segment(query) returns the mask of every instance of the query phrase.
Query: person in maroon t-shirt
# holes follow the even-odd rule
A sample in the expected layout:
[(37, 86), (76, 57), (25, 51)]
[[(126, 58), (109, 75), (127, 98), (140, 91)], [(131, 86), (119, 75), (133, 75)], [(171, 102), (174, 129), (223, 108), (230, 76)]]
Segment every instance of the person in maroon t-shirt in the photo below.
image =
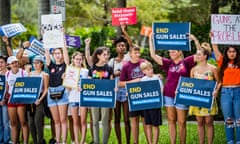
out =
[[(167, 113), (169, 126), (170, 139), (172, 144), (176, 144), (176, 121), (178, 122), (179, 128), (180, 142), (181, 144), (185, 144), (186, 142), (186, 124), (188, 106), (180, 104), (176, 104), (174, 103), (175, 93), (179, 78), (182, 76), (189, 77), (191, 68), (195, 65), (196, 56), (195, 55), (184, 58), (183, 55), (182, 51), (176, 50), (169, 50), (169, 53), (170, 59), (165, 58), (157, 55), (153, 47), (152, 34), (151, 34), (149, 39), (150, 53), (150, 54), (154, 61), (160, 65), (161, 65), (161, 67), (167, 74), (166, 82), (164, 88), (164, 103), (167, 109)], [(200, 45), (198, 41), (193, 34), (189, 34), (189, 39), (194, 41), (197, 48), (200, 48)]]
[[(134, 45), (134, 46), (130, 48), (130, 57), (131, 57), (130, 61), (126, 62), (123, 66), (122, 70), (120, 74), (119, 85), (119, 87), (125, 87), (126, 85), (126, 83), (133, 82), (139, 82), (144, 75), (141, 70), (140, 68), (140, 64), (146, 60), (140, 58), (140, 49), (139, 47)], [(139, 123), (139, 115), (142, 119), (142, 120), (144, 127), (145, 136), (146, 136), (146, 132), (144, 120), (143, 115), (143, 111), (133, 111), (135, 112), (130, 112), (129, 114), (131, 121), (131, 128), (133, 136), (134, 144), (137, 144), (138, 142), (139, 126), (138, 121)]]

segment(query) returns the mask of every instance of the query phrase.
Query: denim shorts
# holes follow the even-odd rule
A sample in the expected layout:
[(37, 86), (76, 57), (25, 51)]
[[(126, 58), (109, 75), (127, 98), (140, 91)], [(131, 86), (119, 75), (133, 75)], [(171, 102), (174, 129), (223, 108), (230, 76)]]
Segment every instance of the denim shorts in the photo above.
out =
[[(64, 93), (61, 99), (51, 99), (50, 97), (50, 93), (48, 90), (47, 102), (48, 100), (48, 107), (56, 106), (68, 104), (69, 103), (68, 100), (68, 93), (66, 89), (65, 89)], [(63, 87), (62, 85), (61, 85), (57, 87), (53, 87), (57, 89)], [(50, 90), (52, 87), (49, 87)]]
[(71, 102), (68, 104), (72, 107), (80, 107), (80, 103), (78, 102)]
[(174, 100), (174, 98), (168, 96), (164, 96), (164, 105), (167, 107), (175, 107), (180, 110), (188, 110), (188, 106), (186, 105), (180, 104), (176, 104)]
[(116, 99), (118, 100), (116, 101), (123, 102), (127, 101), (126, 90), (126, 88), (118, 88), (117, 97)]

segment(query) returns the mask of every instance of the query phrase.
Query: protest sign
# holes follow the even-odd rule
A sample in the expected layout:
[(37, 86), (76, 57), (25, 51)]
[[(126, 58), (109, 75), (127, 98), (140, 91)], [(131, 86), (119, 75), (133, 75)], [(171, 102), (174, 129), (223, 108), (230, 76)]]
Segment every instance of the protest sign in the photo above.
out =
[(141, 26), (141, 29), (140, 34), (147, 37), (151, 34), (152, 30), (152, 28), (150, 27), (145, 26)]
[(137, 23), (136, 8), (137, 7), (130, 7), (128, 8), (112, 8), (112, 24), (113, 26), (126, 25), (132, 25)]
[(180, 77), (178, 84), (177, 90), (177, 94), (175, 98), (175, 103), (179, 104), (183, 104), (188, 105), (202, 107), (206, 108), (211, 109), (213, 104), (213, 99), (214, 99), (213, 95), (212, 95), (216, 87), (216, 81), (199, 79), (183, 77)]
[(17, 78), (13, 89), (12, 94), (9, 100), (9, 103), (15, 103), (30, 104), (34, 103), (39, 97), (41, 88), (42, 88), (42, 78), (40, 77), (19, 77), (21, 78)]
[(32, 36), (29, 41), (30, 43), (30, 47), (27, 49), (29, 50), (37, 55), (45, 56), (45, 51), (43, 47), (43, 43), (35, 38), (36, 37)]
[(159, 80), (154, 80), (150, 81), (146, 81), (130, 83), (127, 83), (126, 86), (128, 94), (129, 106), (129, 110), (131, 111), (135, 111), (142, 110), (159, 108), (163, 106), (163, 102), (161, 90)]
[(81, 79), (81, 90), (82, 88), (80, 99), (80, 106), (93, 107), (104, 107), (113, 108), (115, 107), (116, 99), (116, 95), (114, 90), (115, 86), (115, 80), (96, 79)]
[(66, 39), (67, 46), (69, 46), (79, 48), (81, 45), (80, 37), (78, 36), (73, 36), (65, 35)]
[(80, 76), (80, 68), (71, 66), (67, 66), (65, 73), (65, 79), (64, 77), (63, 84), (61, 84), (65, 87), (70, 88), (74, 88), (74, 89), (78, 88), (78, 83)]
[(17, 23), (13, 24), (7, 24), (0, 27), (0, 34), (1, 36), (12, 37), (22, 33), (22, 32), (26, 32), (27, 31), (25, 27), (20, 23)]
[(60, 48), (64, 47), (64, 35), (63, 31), (62, 18), (61, 14), (50, 14), (48, 15), (42, 15), (41, 18), (41, 31), (43, 35), (43, 47), (46, 48)]
[(235, 45), (239, 45), (240, 43), (240, 15), (229, 15), (223, 14), (225, 15), (219, 14), (212, 14), (211, 17), (211, 30), (212, 34), (211, 41), (212, 44), (224, 44)]
[(153, 34), (154, 45), (156, 50), (160, 49), (167, 50), (182, 50), (189, 51), (191, 50), (191, 46), (190, 41), (187, 36), (188, 33), (190, 33), (190, 23), (159, 23), (155, 22), (154, 24), (153, 22), (153, 30), (154, 36)]
[(5, 75), (0, 75), (0, 100), (1, 102), (5, 94), (6, 80)]

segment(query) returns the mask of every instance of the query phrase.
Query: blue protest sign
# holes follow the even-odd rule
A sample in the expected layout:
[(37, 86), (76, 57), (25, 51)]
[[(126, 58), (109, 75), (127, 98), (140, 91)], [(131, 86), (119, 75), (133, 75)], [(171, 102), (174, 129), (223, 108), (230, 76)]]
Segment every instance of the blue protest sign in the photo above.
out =
[(114, 90), (115, 86), (115, 80), (96, 79), (81, 79), (81, 90), (82, 88), (80, 99), (80, 106), (93, 107), (104, 107), (113, 108), (115, 107), (116, 99), (116, 95)]
[(43, 47), (43, 43), (35, 38), (36, 37), (32, 36), (29, 41), (30, 43), (30, 47), (27, 49), (29, 50), (37, 55), (45, 56), (45, 49)]
[(34, 103), (38, 98), (40, 93), (40, 91), (42, 84), (42, 78), (40, 77), (20, 77), (22, 78), (17, 78), (15, 83), (14, 86), (11, 97), (10, 98), (9, 103), (15, 103), (30, 104)]
[(5, 92), (6, 80), (5, 75), (0, 75), (0, 102), (2, 100), (5, 94)]
[(81, 45), (80, 37), (78, 36), (70, 36), (66, 34), (66, 36), (65, 34), (66, 38), (67, 46), (69, 46), (79, 48)]
[(153, 80), (149, 81), (146, 81), (130, 83), (127, 83), (126, 86), (128, 94), (129, 106), (129, 110), (131, 111), (135, 111), (142, 110), (159, 108), (163, 106), (163, 102), (161, 90), (159, 80)]
[(175, 98), (175, 103), (180, 104), (190, 105), (195, 106), (202, 107), (210, 109), (212, 108), (213, 100), (214, 99), (213, 95), (212, 95), (216, 87), (216, 81), (199, 79), (183, 77), (180, 77), (177, 89), (177, 94)]
[(8, 24), (1, 26), (1, 30), (0, 34), (1, 36), (12, 37), (22, 33), (23, 32), (27, 31), (26, 30), (26, 29), (21, 23), (17, 23), (15, 24)]
[(187, 33), (190, 33), (190, 23), (153, 23), (153, 30), (154, 36), (153, 34), (154, 45), (156, 50), (160, 49), (167, 50), (183, 50), (190, 51), (191, 49), (191, 45), (189, 40), (187, 36)]

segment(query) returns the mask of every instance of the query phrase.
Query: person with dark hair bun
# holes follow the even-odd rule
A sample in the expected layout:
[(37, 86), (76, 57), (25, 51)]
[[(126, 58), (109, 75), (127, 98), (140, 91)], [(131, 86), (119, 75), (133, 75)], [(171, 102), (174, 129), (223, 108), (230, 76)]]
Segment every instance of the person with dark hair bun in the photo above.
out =
[(226, 139), (228, 144), (233, 144), (234, 142), (234, 129), (236, 129), (236, 135), (235, 139), (237, 144), (239, 144), (240, 142), (240, 53), (239, 49), (235, 46), (230, 45), (224, 50), (223, 54), (219, 51), (218, 46), (219, 45), (213, 44), (212, 46), (218, 65), (220, 69), (220, 78), (222, 83), (221, 96), (221, 105), (224, 118), (225, 124)]

